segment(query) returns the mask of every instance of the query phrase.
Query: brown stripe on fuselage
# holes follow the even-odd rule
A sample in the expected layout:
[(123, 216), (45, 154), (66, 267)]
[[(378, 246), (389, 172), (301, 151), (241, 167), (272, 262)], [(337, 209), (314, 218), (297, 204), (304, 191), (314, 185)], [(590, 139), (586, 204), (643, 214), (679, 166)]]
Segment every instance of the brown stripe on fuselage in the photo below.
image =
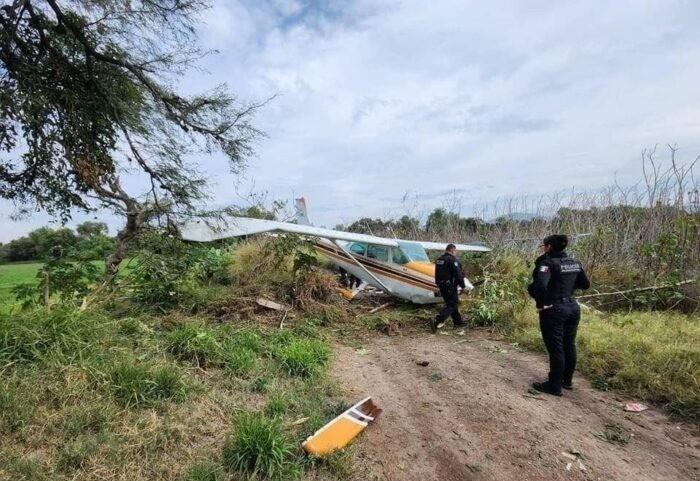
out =
[[(379, 274), (387, 276), (408, 284), (433, 292), (437, 290), (437, 286), (431, 282), (411, 274), (407, 273), (370, 259), (363, 256), (352, 257), (369, 270)], [(346, 262), (352, 262), (352, 259), (348, 259), (348, 254), (336, 248), (320, 243), (315, 243), (315, 247), (327, 255), (337, 258)]]

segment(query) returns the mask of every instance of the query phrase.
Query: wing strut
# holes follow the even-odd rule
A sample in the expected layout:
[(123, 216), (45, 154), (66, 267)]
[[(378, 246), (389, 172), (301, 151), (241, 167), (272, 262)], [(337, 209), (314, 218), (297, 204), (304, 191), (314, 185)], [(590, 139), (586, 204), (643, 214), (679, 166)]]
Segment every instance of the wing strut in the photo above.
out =
[(373, 279), (376, 281), (384, 292), (390, 295), (394, 295), (392, 291), (380, 280), (367, 269), (351, 254), (336, 240), (332, 240), (346, 255), (348, 257), (358, 266)]

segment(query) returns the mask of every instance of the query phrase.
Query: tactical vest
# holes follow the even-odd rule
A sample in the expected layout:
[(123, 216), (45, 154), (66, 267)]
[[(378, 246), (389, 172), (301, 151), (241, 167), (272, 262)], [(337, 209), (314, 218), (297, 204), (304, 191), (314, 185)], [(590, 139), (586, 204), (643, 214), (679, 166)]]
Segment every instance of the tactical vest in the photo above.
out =
[(576, 279), (583, 270), (581, 263), (576, 259), (569, 257), (550, 257), (545, 264), (551, 267), (551, 275), (549, 283), (547, 287), (546, 303), (555, 302), (564, 298), (570, 298), (573, 294), (575, 289)]

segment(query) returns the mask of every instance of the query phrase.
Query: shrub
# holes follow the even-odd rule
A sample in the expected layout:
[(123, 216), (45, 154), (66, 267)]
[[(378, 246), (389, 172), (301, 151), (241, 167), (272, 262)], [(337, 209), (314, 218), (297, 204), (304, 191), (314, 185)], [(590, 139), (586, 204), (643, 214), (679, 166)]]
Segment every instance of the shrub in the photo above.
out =
[[(309, 243), (294, 235), (287, 234), (272, 238), (258, 239), (240, 244), (232, 254), (230, 271), (236, 285), (245, 292), (258, 295), (275, 295), (279, 298), (286, 298), (293, 300), (293, 293), (297, 287), (306, 295), (327, 294), (326, 284), (327, 279), (323, 274), (315, 275), (310, 274), (310, 266), (317, 263), (316, 255)], [(298, 278), (299, 285), (295, 286)]]
[(246, 474), (252, 477), (258, 476), (264, 479), (288, 479), (294, 475), (297, 468), (293, 462), (293, 444), (283, 431), (278, 421), (269, 419), (258, 413), (243, 412), (236, 417), (233, 430), (229, 435), (225, 443), (223, 451), (223, 463), (230, 470)]
[(505, 252), (498, 253), (494, 252), (485, 258), (482, 267), (482, 274), (484, 281), (482, 287), (475, 292), (468, 302), (467, 314), (469, 322), (475, 325), (493, 327), (507, 330), (512, 327), (514, 319), (527, 304), (528, 300), (525, 288), (530, 278), (530, 273), (526, 263), (523, 258), (513, 253)]
[(281, 347), (276, 351), (275, 356), (290, 375), (306, 377), (316, 375), (327, 362), (329, 358), (329, 350), (325, 344), (321, 341), (313, 339), (304, 339), (294, 338), (288, 344)]
[(180, 305), (192, 304), (196, 308), (206, 303), (208, 290), (204, 289), (204, 285), (210, 287), (216, 284), (231, 284), (230, 253), (226, 250), (187, 244), (167, 233), (149, 231), (141, 234), (128, 271), (125, 276), (125, 281), (131, 288), (131, 299), (146, 308), (164, 311)]
[(81, 261), (71, 262), (62, 257), (51, 257), (41, 268), (36, 276), (39, 280), (38, 284), (19, 284), (12, 289), (16, 299), (21, 302), (24, 309), (41, 304), (49, 304), (51, 298), (57, 298), (63, 304), (76, 303), (88, 295), (91, 287), (101, 276), (101, 271), (97, 265), (88, 261)]
[(132, 364), (125, 363), (116, 366), (111, 372), (109, 378), (113, 395), (117, 401), (126, 407), (135, 407), (150, 406), (166, 400), (181, 401), (186, 393), (186, 387), (178, 370), (171, 366), (154, 367), (141, 364)]
[(179, 325), (168, 334), (167, 339), (167, 346), (168, 350), (179, 359), (193, 362), (198, 366), (204, 367), (209, 363), (217, 359), (220, 349), (213, 332), (197, 322), (188, 322)]
[(233, 279), (230, 271), (231, 257), (231, 249), (225, 249), (209, 248), (200, 248), (197, 257), (198, 257), (193, 266), (193, 274), (200, 283), (209, 285), (213, 284), (224, 285), (230, 285)]
[(139, 236), (130, 266), (125, 276), (125, 281), (131, 288), (131, 298), (137, 303), (150, 309), (155, 309), (163, 311), (176, 306), (183, 291), (187, 291), (191, 286), (192, 280), (189, 274), (199, 255), (199, 251), (169, 234), (155, 231), (146, 231)]

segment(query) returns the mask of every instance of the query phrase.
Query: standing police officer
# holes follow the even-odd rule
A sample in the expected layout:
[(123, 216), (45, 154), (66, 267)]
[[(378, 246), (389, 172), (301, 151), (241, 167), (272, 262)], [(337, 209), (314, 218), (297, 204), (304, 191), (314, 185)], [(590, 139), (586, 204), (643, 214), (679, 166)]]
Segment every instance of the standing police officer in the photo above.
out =
[(533, 275), (533, 282), (528, 288), (529, 293), (535, 300), (539, 316), (541, 333), (549, 355), (550, 368), (547, 382), (533, 382), (532, 387), (536, 390), (561, 397), (561, 388), (572, 389), (572, 379), (576, 363), (576, 351), (575, 340), (580, 319), (580, 307), (572, 296), (575, 289), (589, 289), (590, 283), (580, 262), (568, 256), (564, 250), (569, 243), (566, 235), (550, 235), (543, 240), (544, 254), (536, 260)]
[(466, 288), (464, 272), (462, 266), (457, 257), (457, 250), (455, 244), (448, 244), (446, 250), (435, 262), (435, 282), (445, 303), (445, 307), (440, 312), (430, 323), (431, 330), (434, 334), (438, 329), (443, 327), (447, 318), (451, 315), (455, 329), (465, 326), (459, 311), (459, 296), (458, 287)]

